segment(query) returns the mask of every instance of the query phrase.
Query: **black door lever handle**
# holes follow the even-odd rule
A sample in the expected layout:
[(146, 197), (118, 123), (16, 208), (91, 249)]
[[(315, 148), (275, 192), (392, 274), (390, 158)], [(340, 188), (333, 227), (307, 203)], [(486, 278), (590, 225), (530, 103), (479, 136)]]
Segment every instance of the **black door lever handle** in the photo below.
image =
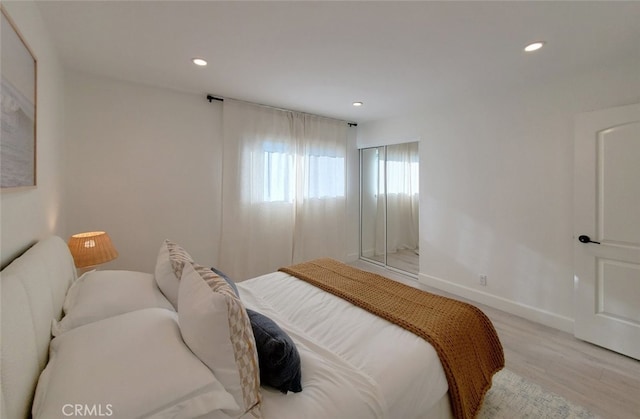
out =
[(578, 240), (582, 243), (588, 243), (601, 244), (600, 242), (592, 241), (590, 237), (586, 235), (580, 235), (578, 238)]

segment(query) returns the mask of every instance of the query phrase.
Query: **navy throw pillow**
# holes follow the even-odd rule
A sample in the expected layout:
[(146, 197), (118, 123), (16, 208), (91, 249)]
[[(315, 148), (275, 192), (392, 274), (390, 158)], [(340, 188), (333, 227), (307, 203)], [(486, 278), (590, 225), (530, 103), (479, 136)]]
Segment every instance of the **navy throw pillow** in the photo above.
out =
[(234, 281), (230, 279), (227, 275), (214, 267), (211, 267), (211, 270), (219, 276), (223, 278), (230, 286), (233, 290), (236, 296), (239, 298), (239, 293), (236, 285)]
[(301, 382), (301, 366), (300, 357), (296, 347), (291, 339), (274, 321), (260, 313), (247, 309), (256, 342), (259, 361), (260, 377), (261, 383), (275, 388), (286, 394), (288, 391), (297, 392), (302, 391)]

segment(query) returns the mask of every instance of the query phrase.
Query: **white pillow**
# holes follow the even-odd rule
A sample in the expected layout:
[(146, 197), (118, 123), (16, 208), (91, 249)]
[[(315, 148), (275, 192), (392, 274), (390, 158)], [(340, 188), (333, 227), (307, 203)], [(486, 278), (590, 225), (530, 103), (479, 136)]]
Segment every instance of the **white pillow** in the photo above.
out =
[(232, 395), (228, 393), (212, 373), (189, 349), (181, 339), (176, 313), (165, 309), (151, 308), (128, 313), (89, 324), (69, 331), (53, 339), (50, 346), (50, 360), (40, 377), (36, 390), (32, 411), (33, 418), (49, 418), (69, 416), (79, 407), (82, 416), (110, 416), (118, 418), (192, 418), (207, 414), (207, 418), (229, 418), (228, 412), (235, 412), (239, 408)]
[(82, 325), (139, 309), (156, 307), (174, 310), (172, 306), (158, 288), (153, 275), (146, 273), (130, 271), (108, 270), (104, 271), (90, 271), (81, 276), (71, 287), (68, 292), (63, 305), (64, 317), (58, 322), (54, 321), (52, 327), (52, 335), (57, 336), (69, 330)]
[(184, 341), (198, 358), (207, 365), (224, 386), (234, 397), (240, 408), (239, 414), (261, 418), (260, 405), (261, 401), (258, 359), (255, 340), (248, 315), (243, 305), (225, 280), (210, 270), (196, 264), (185, 263), (180, 282), (178, 302), (178, 312), (180, 328)]
[(169, 240), (165, 240), (159, 250), (155, 270), (155, 277), (160, 290), (176, 309), (178, 305), (178, 295), (179, 283), (182, 273), (183, 266), (185, 262), (193, 262), (192, 258), (183, 248)]

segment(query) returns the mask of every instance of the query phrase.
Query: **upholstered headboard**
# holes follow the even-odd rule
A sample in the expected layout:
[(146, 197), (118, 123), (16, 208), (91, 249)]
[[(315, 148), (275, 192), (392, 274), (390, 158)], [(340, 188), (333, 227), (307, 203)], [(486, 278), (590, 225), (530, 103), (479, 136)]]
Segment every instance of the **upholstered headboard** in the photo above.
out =
[(72, 257), (66, 244), (61, 238), (53, 236), (36, 244), (14, 261), (1, 272), (1, 335), (0, 370), (1, 404), (0, 417), (8, 419), (26, 418), (30, 416), (33, 397), (38, 378), (48, 359), (48, 349), (51, 338), (51, 327), (52, 319), (61, 319), (62, 307), (67, 290), (76, 277), (76, 271)]

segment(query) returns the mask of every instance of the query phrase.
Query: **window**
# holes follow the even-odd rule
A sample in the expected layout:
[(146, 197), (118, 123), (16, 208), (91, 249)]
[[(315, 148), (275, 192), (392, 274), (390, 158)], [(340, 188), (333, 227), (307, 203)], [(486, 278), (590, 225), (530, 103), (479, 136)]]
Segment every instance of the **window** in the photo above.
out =
[(294, 155), (286, 150), (285, 145), (276, 143), (269, 142), (264, 144), (263, 161), (263, 192), (262, 201), (267, 202), (293, 202), (295, 183)]
[(317, 199), (341, 197), (345, 197), (345, 159), (342, 157), (334, 157), (323, 155), (308, 155), (308, 181), (305, 188), (305, 198)]
[[(295, 154), (288, 151), (285, 144), (270, 142), (264, 144), (262, 156), (262, 163), (263, 189), (261, 202), (286, 202), (290, 203), (294, 201), (296, 183), (295, 179), (296, 173), (296, 161)], [(317, 152), (298, 161), (305, 161), (307, 168), (304, 186), (304, 199), (320, 199), (340, 197), (345, 197), (345, 157), (323, 155)]]

